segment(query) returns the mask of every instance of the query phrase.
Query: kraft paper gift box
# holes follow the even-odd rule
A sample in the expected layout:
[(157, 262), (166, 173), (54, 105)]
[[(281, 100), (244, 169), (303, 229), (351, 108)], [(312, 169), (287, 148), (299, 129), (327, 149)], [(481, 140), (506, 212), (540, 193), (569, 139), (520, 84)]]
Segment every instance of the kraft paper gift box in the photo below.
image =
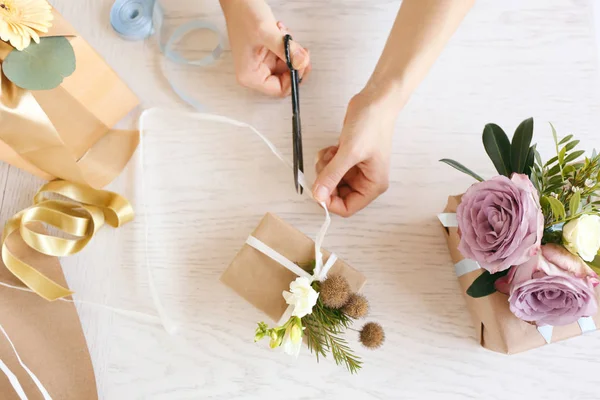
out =
[[(31, 292), (0, 286), (0, 323), (10, 338), (24, 364), (34, 373), (53, 399), (68, 400), (97, 400), (97, 388), (92, 363), (77, 311), (73, 303), (63, 301), (49, 302)], [(7, 245), (12, 253), (24, 261), (39, 266), (40, 271), (60, 284), (66, 286), (65, 278), (57, 258), (44, 255), (35, 251), (24, 242), (17, 232), (7, 238)], [(31, 378), (20, 364), (8, 340), (0, 332), (0, 358), (17, 378), (29, 400), (44, 399)], [(0, 372), (0, 398), (4, 400), (19, 400), (19, 397), (5, 374)], [(2, 264), (0, 260), (0, 281), (19, 287), (23, 286)], [(31, 228), (41, 233), (47, 233), (40, 223)]]
[[(111, 129), (138, 105), (139, 101), (134, 94), (116, 74), (60, 14), (53, 10), (54, 20), (49, 32), (40, 37), (66, 36), (74, 50), (76, 62), (75, 72), (64, 79), (61, 85), (51, 90), (29, 91), (18, 87), (0, 73), (0, 159), (15, 166), (47, 180), (58, 178), (99, 188), (105, 186), (119, 174), (137, 147), (139, 136), (137, 131)], [(0, 41), (0, 64), (13, 49), (8, 43)]]
[[(283, 290), (289, 290), (289, 284), (297, 278), (295, 274), (267, 256), (245, 243), (221, 277), (222, 282), (255, 307), (263, 312), (275, 322), (279, 321), (288, 307), (282, 295)], [(255, 237), (291, 261), (301, 265), (312, 262), (315, 257), (315, 245), (314, 241), (273, 214), (266, 214), (252, 234)], [(348, 281), (353, 292), (359, 292), (367, 280), (364, 275), (338, 258), (327, 275), (343, 275)], [(329, 252), (322, 250), (325, 260), (330, 256)]]
[[(494, 351), (507, 354), (514, 354), (580, 335), (589, 329), (594, 330), (600, 323), (600, 313), (593, 317), (590, 322), (581, 327), (578, 322), (566, 326), (544, 327), (539, 328), (534, 325), (521, 320), (510, 311), (507, 294), (496, 292), (483, 298), (471, 298), (466, 292), (476, 278), (480, 276), (483, 270), (477, 269), (464, 273), (460, 270), (463, 263), (470, 261), (465, 259), (459, 251), (460, 236), (456, 227), (444, 228), (449, 251), (453, 262), (457, 267), (459, 283), (476, 330), (476, 338), (484, 348)], [(461, 200), (461, 196), (450, 196), (444, 213), (455, 213)]]

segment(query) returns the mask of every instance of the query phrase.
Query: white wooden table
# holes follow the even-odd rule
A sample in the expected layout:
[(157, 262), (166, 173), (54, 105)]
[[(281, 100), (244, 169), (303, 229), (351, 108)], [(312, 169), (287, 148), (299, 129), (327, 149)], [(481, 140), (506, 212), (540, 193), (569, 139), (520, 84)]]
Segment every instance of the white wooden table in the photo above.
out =
[[(496, 122), (511, 132), (526, 117), (535, 116), (537, 140), (544, 156), (551, 157), (551, 138), (547, 121), (552, 121), (563, 134), (575, 133), (588, 148), (598, 144), (600, 120), (599, 77), (593, 2), (582, 0), (479, 1), (398, 120), (390, 190), (367, 210), (349, 220), (335, 219), (325, 245), (369, 277), (365, 292), (372, 304), (372, 318), (385, 326), (387, 338), (384, 350), (369, 352), (353, 342), (366, 364), (357, 377), (327, 360), (317, 364), (306, 348), (297, 360), (252, 343), (255, 323), (265, 317), (219, 283), (218, 278), (265, 211), (275, 212), (309, 235), (315, 233), (323, 217), (318, 207), (294, 194), (291, 175), (250, 132), (205, 124), (156, 118), (147, 138), (146, 200), (134, 194), (143, 174), (136, 160), (111, 188), (131, 197), (141, 215), (143, 199), (149, 215), (116, 232), (106, 227), (83, 253), (61, 261), (78, 298), (154, 314), (144, 267), (144, 223), (150, 228), (148, 255), (153, 262), (158, 292), (183, 331), (175, 340), (159, 328), (88, 306), (78, 306), (86, 334), (102, 399), (486, 399), (598, 399), (600, 334), (592, 334), (510, 357), (492, 353), (478, 346), (435, 214), (443, 208), (447, 195), (460, 193), (472, 182), (436, 160), (452, 156), (489, 177), (494, 169), (481, 148), (480, 134), (485, 122)], [(271, 1), (275, 14), (291, 28), (295, 38), (311, 49), (315, 70), (301, 89), (305, 153), (309, 161), (318, 149), (336, 141), (348, 98), (360, 89), (372, 71), (398, 8), (397, 0), (279, 1)], [(162, 61), (154, 41), (126, 42), (114, 35), (107, 20), (112, 0), (52, 1), (141, 98), (144, 106), (181, 107), (160, 72)], [(264, 99), (237, 86), (228, 50), (217, 66), (201, 69), (168, 66), (169, 72), (211, 110), (253, 124), (290, 156), (290, 100)], [(42, 181), (5, 164), (0, 166), (2, 222), (29, 203)], [(167, 14), (180, 24), (191, 18), (209, 19), (224, 30), (224, 22), (216, 1), (168, 0)], [(187, 39), (185, 46), (192, 49), (204, 38)]]

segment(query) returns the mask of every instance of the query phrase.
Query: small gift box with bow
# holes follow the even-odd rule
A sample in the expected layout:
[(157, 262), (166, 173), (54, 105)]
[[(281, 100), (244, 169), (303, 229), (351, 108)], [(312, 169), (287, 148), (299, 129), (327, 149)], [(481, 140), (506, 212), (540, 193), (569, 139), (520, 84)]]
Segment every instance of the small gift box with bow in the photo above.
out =
[[(221, 277), (222, 282), (278, 324), (273, 328), (261, 321), (256, 329), (255, 342), (265, 338), (270, 339), (270, 348), (283, 347), (286, 353), (297, 356), (304, 341), (317, 358), (326, 357), (330, 351), (336, 364), (345, 366), (350, 372), (355, 373), (361, 368), (362, 361), (350, 348), (343, 335), (355, 320), (365, 317), (370, 309), (366, 298), (359, 293), (366, 280), (363, 274), (353, 268), (333, 254), (320, 249), (320, 245), (329, 222), (329, 216), (315, 242), (274, 215), (268, 213), (263, 219)], [(370, 322), (365, 324), (359, 332), (359, 340), (366, 348), (379, 348), (384, 340), (383, 328), (378, 323)]]
[(8, 41), (0, 41), (1, 86), (0, 97), (0, 159), (47, 180), (58, 178), (99, 188), (105, 186), (119, 174), (137, 147), (139, 136), (137, 131), (111, 129), (138, 105), (139, 101), (135, 95), (107, 64), (45, 0), (27, 2), (18, 1), (9, 3), (3, 11), (10, 22), (5, 22), (1, 36)]
[[(283, 257), (279, 260), (289, 260), (297, 268), (309, 275), (310, 271), (301, 268), (310, 265), (315, 259), (315, 242), (308, 237), (273, 214), (266, 214), (250, 237), (251, 238), (241, 249), (221, 277), (222, 282), (255, 307), (263, 312), (274, 322), (281, 322), (288, 305), (282, 295), (283, 291), (289, 290), (291, 284), (299, 275), (262, 251), (266, 248), (271, 249)], [(361, 290), (366, 281), (364, 275), (350, 266), (338, 257), (330, 270), (328, 275), (343, 275), (349, 283), (352, 291), (357, 292)], [(323, 251), (325, 260), (331, 256), (329, 252)], [(266, 246), (256, 245), (258, 241)]]

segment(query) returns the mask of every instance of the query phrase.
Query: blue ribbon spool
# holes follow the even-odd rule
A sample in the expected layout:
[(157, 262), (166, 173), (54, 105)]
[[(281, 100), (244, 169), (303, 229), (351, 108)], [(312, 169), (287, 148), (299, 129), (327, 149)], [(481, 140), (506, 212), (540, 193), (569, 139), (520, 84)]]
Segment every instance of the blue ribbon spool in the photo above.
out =
[[(224, 44), (224, 37), (214, 25), (206, 21), (195, 20), (180, 26), (164, 41), (162, 37), (162, 26), (164, 18), (163, 12), (157, 0), (117, 0), (113, 5), (110, 15), (110, 22), (115, 32), (124, 39), (137, 41), (145, 39), (156, 33), (161, 51), (167, 59), (178, 64), (200, 66), (208, 66), (218, 60), (223, 52)], [(218, 43), (208, 56), (197, 59), (190, 59), (181, 54), (174, 49), (174, 44), (188, 34), (197, 30), (208, 30), (215, 33), (218, 37)], [(200, 103), (180, 89), (165, 75), (174, 92), (184, 101), (197, 110), (205, 109)]]
[(112, 7), (110, 17), (111, 24), (114, 30), (123, 38), (127, 40), (142, 40), (150, 36), (154, 33), (153, 12), (155, 4), (155, 0), (117, 0)]

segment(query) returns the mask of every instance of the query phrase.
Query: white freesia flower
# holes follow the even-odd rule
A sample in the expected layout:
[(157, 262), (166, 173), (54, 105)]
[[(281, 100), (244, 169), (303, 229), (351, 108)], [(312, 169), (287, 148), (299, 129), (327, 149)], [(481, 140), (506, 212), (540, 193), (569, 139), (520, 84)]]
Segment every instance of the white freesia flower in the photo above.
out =
[(600, 216), (596, 215), (588, 215), (586, 214), (573, 221), (568, 222), (563, 228), (563, 240), (566, 248), (574, 254), (578, 254), (586, 261), (590, 262), (594, 260), (600, 249)]
[(294, 306), (294, 309), (292, 315), (301, 318), (311, 313), (313, 308), (317, 301), (318, 297), (318, 293), (312, 288), (310, 280), (305, 277), (299, 277), (290, 284), (290, 291), (284, 291), (283, 294), (287, 304)]
[(297, 357), (301, 349), (302, 343), (302, 328), (299, 318), (297, 323), (293, 323), (288, 326), (286, 330), (282, 345), (285, 353)]

